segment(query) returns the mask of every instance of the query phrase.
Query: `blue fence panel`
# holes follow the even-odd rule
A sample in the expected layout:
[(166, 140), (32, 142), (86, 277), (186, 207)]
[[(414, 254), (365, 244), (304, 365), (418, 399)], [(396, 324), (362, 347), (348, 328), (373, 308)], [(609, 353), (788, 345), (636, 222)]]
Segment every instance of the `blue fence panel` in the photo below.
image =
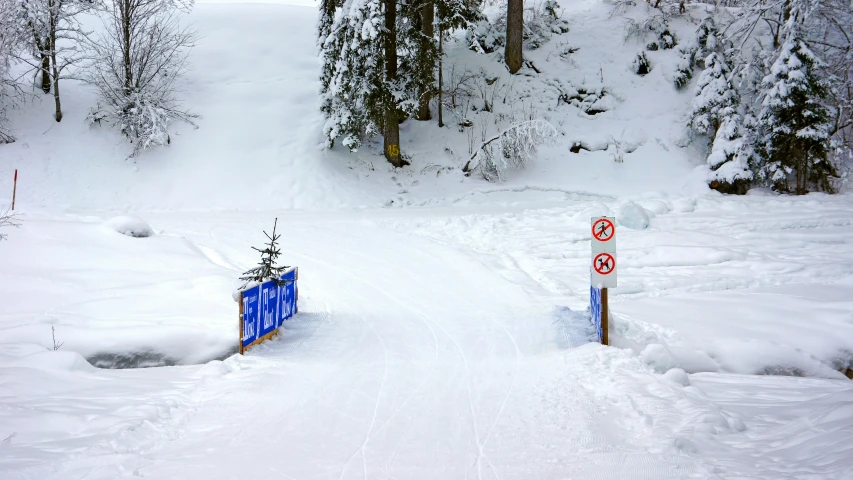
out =
[(260, 286), (260, 317), (259, 328), (257, 332), (257, 338), (263, 337), (273, 332), (278, 326), (277, 318), (278, 294), (278, 285), (274, 282), (270, 281), (265, 283)]
[(258, 332), (259, 328), (260, 306), (260, 296), (261, 286), (256, 286), (242, 292), (242, 334), (241, 343), (244, 348), (259, 338)]
[(601, 290), (591, 285), (590, 292), (590, 305), (593, 323), (596, 328), (599, 342), (601, 342), (603, 338), (602, 325), (602, 319)]
[(281, 282), (269, 281), (242, 292), (242, 332), (241, 345), (244, 349), (264, 339), (264, 337), (272, 333), (297, 312), (297, 270), (294, 268), (280, 277)]
[(281, 287), (280, 315), (279, 313), (280, 320), (279, 324), (293, 316), (297, 312), (296, 291), (296, 279), (297, 273), (295, 269), (286, 273), (280, 277), (283, 282), (285, 282)]

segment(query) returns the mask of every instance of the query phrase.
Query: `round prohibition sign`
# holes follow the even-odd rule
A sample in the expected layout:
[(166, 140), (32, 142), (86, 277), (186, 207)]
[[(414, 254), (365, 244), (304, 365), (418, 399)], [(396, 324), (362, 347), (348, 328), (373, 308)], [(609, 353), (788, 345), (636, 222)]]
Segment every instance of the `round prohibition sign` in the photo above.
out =
[(615, 233), (615, 228), (613, 224), (609, 219), (605, 218), (597, 219), (594, 223), (592, 227), (592, 234), (595, 239), (603, 242), (612, 239)]
[(607, 253), (600, 253), (594, 258), (593, 263), (593, 267), (597, 273), (603, 275), (607, 275), (611, 273), (615, 270), (616, 263), (615, 259), (611, 254)]

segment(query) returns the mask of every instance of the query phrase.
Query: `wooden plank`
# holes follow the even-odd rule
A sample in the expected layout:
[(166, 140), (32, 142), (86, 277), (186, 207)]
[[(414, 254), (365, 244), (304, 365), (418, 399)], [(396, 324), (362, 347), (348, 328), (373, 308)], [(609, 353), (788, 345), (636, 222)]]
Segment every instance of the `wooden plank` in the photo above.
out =
[(239, 307), (239, 352), (241, 355), (244, 354), (243, 341), (244, 334), (243, 307), (243, 293), (241, 290), (240, 294)]

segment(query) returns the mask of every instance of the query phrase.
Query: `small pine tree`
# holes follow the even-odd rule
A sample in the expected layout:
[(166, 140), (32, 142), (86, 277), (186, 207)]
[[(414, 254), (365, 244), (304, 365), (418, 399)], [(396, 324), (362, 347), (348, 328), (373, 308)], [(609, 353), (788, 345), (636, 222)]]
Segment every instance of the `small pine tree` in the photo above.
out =
[(765, 128), (760, 147), (763, 160), (759, 170), (759, 178), (777, 190), (787, 192), (791, 191), (789, 175), (794, 174), (794, 193), (807, 194), (811, 188), (829, 192), (833, 192), (832, 179), (838, 177), (837, 169), (830, 161), (829, 113), (823, 103), (829, 92), (828, 82), (817, 75), (817, 69), (821, 63), (799, 35), (793, 32), (783, 45), (770, 73), (763, 81), (764, 93), (760, 122)]
[(261, 258), (257, 266), (243, 273), (240, 279), (245, 282), (241, 289), (246, 287), (251, 283), (263, 283), (272, 280), (278, 281), (288, 266), (277, 266), (278, 259), (281, 254), (278, 244), (280, 234), (276, 234), (277, 221), (276, 217), (273, 230), (271, 235), (264, 231), (264, 235), (268, 238), (265, 248), (261, 249), (256, 247), (251, 247), (261, 254)]
[(751, 150), (740, 115), (732, 113), (724, 117), (713, 141), (711, 152), (707, 159), (708, 164), (712, 171), (709, 180), (709, 186), (722, 193), (735, 194), (744, 194), (749, 190), (753, 177), (753, 173), (750, 168)]

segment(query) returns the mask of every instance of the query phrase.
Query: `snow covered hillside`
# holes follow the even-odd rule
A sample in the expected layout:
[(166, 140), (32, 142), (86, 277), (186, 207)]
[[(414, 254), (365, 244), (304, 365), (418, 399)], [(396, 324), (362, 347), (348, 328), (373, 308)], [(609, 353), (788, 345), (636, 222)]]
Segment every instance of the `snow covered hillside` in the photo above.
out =
[[(180, 124), (170, 146), (152, 150), (136, 160), (125, 160), (133, 148), (114, 131), (87, 125), (84, 119), (96, 100), (94, 91), (71, 79), (65, 83), (65, 120), (57, 124), (51, 117), (52, 97), (42, 96), (35, 104), (12, 112), (11, 121), (19, 141), (1, 148), (0, 179), (10, 179), (15, 168), (20, 169), (19, 204), (25, 208), (226, 209), (306, 208), (422, 204), (478, 190), (495, 189), (480, 177), (464, 177), (461, 170), (470, 155), (469, 148), (508, 123), (532, 114), (551, 121), (563, 135), (554, 147), (542, 149), (540, 157), (530, 169), (513, 173), (500, 188), (539, 187), (613, 195), (654, 191), (699, 194), (707, 190), (703, 176), (690, 174), (702, 160), (694, 147), (686, 146), (685, 118), (691, 99), (690, 92), (675, 93), (671, 80), (679, 56), (672, 50), (650, 52), (654, 70), (643, 78), (630, 72), (631, 62), (643, 45), (623, 42), (622, 34), (595, 35), (602, 30), (621, 32), (624, 18), (610, 18), (611, 6), (595, 1), (566, 4), (564, 15), (571, 31), (527, 55), (541, 74), (526, 66), (519, 75), (510, 76), (496, 54), (479, 55), (468, 50), (462, 34), (449, 46), (445, 63), (449, 84), (468, 74), (484, 75), (464, 86), (471, 91), (470, 101), (460, 97), (458, 112), (445, 111), (447, 126), (440, 130), (434, 122), (407, 121), (402, 127), (402, 150), (411, 155), (412, 167), (394, 173), (381, 157), (381, 143), (369, 142), (354, 156), (341, 148), (323, 152), (315, 35), (315, 9), (288, 5), (197, 5), (190, 17), (202, 37), (190, 58), (192, 69), (181, 88), (180, 99), (200, 116), (198, 129)], [(570, 104), (558, 99), (564, 94), (574, 95), (578, 90), (605, 93), (601, 101)], [(291, 40), (287, 51), (274, 46), (278, 31), (287, 31)], [(458, 115), (464, 115), (474, 126), (458, 132)], [(685, 37), (696, 26), (682, 20)], [(484, 100), (495, 104), (492, 112), (483, 112)], [(586, 114), (592, 104), (603, 113)], [(568, 151), (576, 144), (584, 148), (577, 153)]]
[[(448, 45), (447, 82), (477, 73), (458, 109), (445, 112), (446, 127), (410, 120), (401, 125), (402, 146), (413, 165), (394, 171), (382, 156), (382, 140), (368, 141), (358, 153), (323, 149), (313, 1), (287, 0), (288, 5), (204, 2), (190, 14), (201, 35), (181, 97), (201, 117), (198, 129), (180, 125), (171, 144), (127, 161), (131, 149), (116, 132), (83, 123), (95, 93), (67, 80), (64, 121), (54, 122), (49, 98), (12, 114), (18, 142), (0, 146), (0, 186), (10, 186), (14, 169), (19, 169), (17, 207), (21, 227), (0, 229), (0, 322), (0, 479), (22, 480), (399, 478), (404, 479), (837, 479), (853, 479), (853, 385), (842, 372), (853, 370), (853, 194), (785, 196), (754, 188), (747, 196), (724, 196), (708, 190), (702, 147), (688, 141), (684, 124), (692, 93), (674, 91), (675, 50), (647, 52), (653, 69), (643, 77), (631, 72), (632, 61), (645, 44), (623, 41), (624, 18), (642, 14), (643, 2), (613, 16), (613, 5), (595, 0), (564, 2), (569, 31), (524, 54), (531, 63), (510, 77), (497, 55), (470, 52), (463, 36)], [(299, 312), (274, 339), (237, 356), (239, 309), (232, 295), (276, 217), (286, 264), (300, 266)], [(551, 122), (562, 135), (526, 169), (510, 172), (502, 185), (462, 174), (471, 147), (513, 120), (534, 114)], [(590, 216), (617, 217), (620, 284), (611, 291), (611, 347), (594, 343), (589, 307)], [(688, 16), (673, 23), (684, 37), (696, 28)]]

